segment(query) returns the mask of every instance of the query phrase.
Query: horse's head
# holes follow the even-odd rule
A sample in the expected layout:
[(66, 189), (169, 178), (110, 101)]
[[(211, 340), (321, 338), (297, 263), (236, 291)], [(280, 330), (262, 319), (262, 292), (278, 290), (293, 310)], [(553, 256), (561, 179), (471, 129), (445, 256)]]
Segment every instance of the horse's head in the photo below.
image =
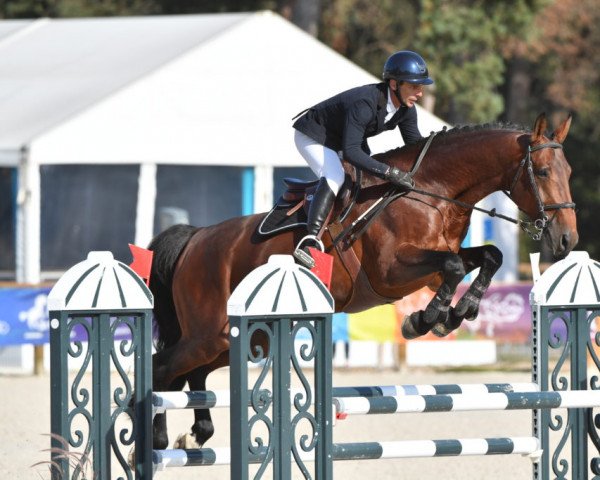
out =
[(571, 123), (570, 115), (548, 138), (544, 134), (547, 124), (545, 115), (541, 114), (536, 120), (531, 136), (527, 138), (526, 151), (510, 186), (511, 197), (520, 208), (535, 221), (533, 236), (541, 235), (552, 250), (555, 259), (564, 258), (573, 248), (578, 240), (574, 207), (569, 186), (571, 170), (563, 151), (562, 144), (566, 137)]

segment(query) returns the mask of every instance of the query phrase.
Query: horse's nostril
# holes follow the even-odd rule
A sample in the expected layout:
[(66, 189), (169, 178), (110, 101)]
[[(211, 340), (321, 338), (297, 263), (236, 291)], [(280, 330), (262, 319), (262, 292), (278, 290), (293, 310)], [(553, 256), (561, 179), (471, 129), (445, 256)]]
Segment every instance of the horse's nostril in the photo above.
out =
[(561, 240), (561, 245), (563, 249), (564, 250), (568, 250), (570, 242), (570, 234), (568, 233), (566, 233), (562, 235)]

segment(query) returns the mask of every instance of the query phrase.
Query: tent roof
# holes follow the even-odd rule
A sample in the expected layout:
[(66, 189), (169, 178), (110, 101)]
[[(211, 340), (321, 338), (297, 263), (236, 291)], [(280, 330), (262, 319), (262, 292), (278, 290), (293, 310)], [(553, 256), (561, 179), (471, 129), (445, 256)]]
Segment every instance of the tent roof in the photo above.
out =
[[(37, 163), (116, 163), (246, 165), (305, 165), (293, 146), (291, 118), (300, 111), (337, 92), (379, 80), (271, 11), (254, 13), (13, 21), (0, 21), (0, 131), (0, 164), (17, 165), (20, 149), (28, 148), (30, 161)], [(398, 131), (381, 134), (370, 143), (374, 153), (402, 144)], [(424, 135), (442, 128), (443, 122), (422, 109), (419, 113), (419, 125)]]
[(42, 133), (80, 111), (99, 101), (111, 93), (138, 79), (245, 18), (248, 14), (129, 17), (15, 21), (0, 21), (0, 112), (0, 149), (21, 147)]

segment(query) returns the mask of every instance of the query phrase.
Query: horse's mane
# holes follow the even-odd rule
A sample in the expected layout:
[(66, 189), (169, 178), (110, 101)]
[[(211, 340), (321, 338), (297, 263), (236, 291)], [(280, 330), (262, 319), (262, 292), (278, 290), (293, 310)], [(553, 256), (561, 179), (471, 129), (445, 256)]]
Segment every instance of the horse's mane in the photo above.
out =
[[(444, 129), (436, 133), (436, 139), (434, 143), (439, 144), (443, 144), (467, 133), (483, 131), (495, 131), (499, 130), (506, 131), (511, 131), (523, 133), (531, 133), (531, 130), (521, 125), (509, 122), (490, 122), (492, 123), (458, 125), (450, 129)], [(423, 146), (434, 132), (432, 131), (430, 135), (411, 145), (406, 145), (392, 149), (378, 155), (379, 159), (384, 161), (389, 158), (396, 155), (400, 152), (406, 149), (415, 147), (419, 148)]]

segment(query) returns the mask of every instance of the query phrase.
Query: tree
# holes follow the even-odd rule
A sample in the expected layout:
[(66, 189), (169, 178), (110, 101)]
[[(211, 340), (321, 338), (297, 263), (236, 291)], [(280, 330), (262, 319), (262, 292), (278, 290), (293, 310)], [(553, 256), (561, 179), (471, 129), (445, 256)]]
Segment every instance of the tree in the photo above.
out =
[(573, 169), (571, 184), (572, 193), (577, 206), (578, 227), (580, 239), (578, 248), (589, 252), (593, 258), (600, 258), (600, 246), (597, 240), (600, 235), (600, 227), (596, 221), (595, 214), (600, 208), (600, 164), (597, 158), (597, 152), (600, 148), (600, 123), (597, 119), (600, 107), (600, 32), (597, 27), (600, 23), (600, 14), (596, 0), (557, 0), (541, 13), (536, 22), (538, 35), (527, 43), (516, 45), (515, 50), (533, 64), (536, 72), (536, 81), (533, 85), (531, 97), (540, 98), (540, 105), (557, 120), (574, 111), (574, 120), (569, 137), (565, 143), (565, 151)]
[(503, 98), (499, 89), (503, 82), (506, 67), (501, 46), (514, 36), (525, 35), (537, 11), (545, 4), (547, 0), (513, 0), (501, 2), (492, 2), (484, 0), (423, 0), (415, 47), (430, 62), (432, 73), (435, 77), (436, 113), (450, 123), (483, 122), (497, 118), (504, 109)]
[(576, 130), (594, 141), (600, 140), (600, 125), (597, 121), (597, 114), (600, 108), (600, 32), (597, 27), (600, 23), (600, 12), (597, 0), (563, 0), (555, 2), (541, 13), (537, 22), (539, 35), (527, 44), (526, 56), (538, 64), (538, 74), (542, 84), (545, 102), (555, 110), (570, 111), (577, 112), (578, 120)]
[(56, 6), (58, 0), (6, 0), (0, 4), (0, 17), (9, 19), (12, 18), (27, 18), (50, 17), (56, 16)]
[(253, 11), (267, 9), (276, 9), (278, 1), (274, 0), (222, 0), (218, 2), (207, 0), (99, 0), (95, 1), (83, 0), (5, 0), (0, 5), (0, 15), (4, 18), (72, 17), (114, 16), (125, 15), (176, 14)]
[(399, 50), (411, 48), (414, 36), (418, 23), (418, 2), (406, 0), (382, 0), (375, 2), (368, 0), (329, 0), (324, 2), (320, 33), (320, 39), (343, 55), (375, 75), (380, 76), (382, 72), (384, 62), (389, 55)]
[[(557, 0), (552, 2), (537, 15), (531, 29), (532, 34), (527, 39), (512, 37), (505, 48), (505, 57), (509, 67), (505, 85), (506, 108), (503, 117), (509, 120), (528, 123), (541, 111), (547, 112), (553, 123), (557, 124), (570, 112), (574, 112), (574, 119), (569, 136), (565, 143), (565, 153), (573, 169), (571, 188), (573, 199), (577, 204), (578, 229), (580, 236), (578, 248), (588, 251), (596, 259), (600, 254), (597, 239), (600, 234), (600, 228), (595, 221), (594, 214), (600, 207), (600, 168), (595, 153), (600, 146), (600, 125), (596, 119), (600, 110), (599, 86), (600, 82), (600, 33), (596, 27), (600, 22), (600, 16), (596, 0)], [(550, 260), (549, 255), (545, 255), (545, 260)]]

